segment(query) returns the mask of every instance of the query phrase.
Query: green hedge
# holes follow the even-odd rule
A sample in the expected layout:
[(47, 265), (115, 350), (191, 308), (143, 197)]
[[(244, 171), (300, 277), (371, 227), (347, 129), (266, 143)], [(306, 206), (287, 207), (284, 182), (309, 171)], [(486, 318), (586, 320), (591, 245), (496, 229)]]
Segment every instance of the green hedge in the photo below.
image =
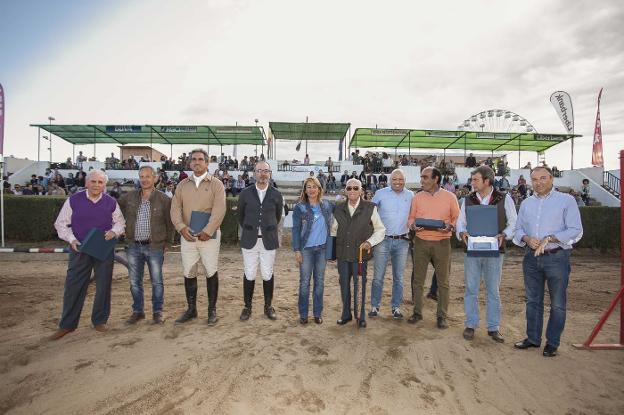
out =
[(620, 253), (620, 223), (621, 221), (620, 208), (599, 206), (593, 207), (581, 207), (580, 210), (583, 226), (583, 236), (577, 247), (599, 249), (602, 253), (613, 249)]
[[(5, 195), (5, 234), (7, 239), (29, 242), (57, 239), (57, 236), (53, 225), (66, 197), (58, 196), (21, 196)], [(603, 252), (610, 250), (620, 251), (620, 208), (602, 207), (581, 207), (580, 209), (584, 230), (583, 237), (577, 247), (597, 249)], [(227, 212), (221, 227), (223, 242), (232, 244), (238, 242), (238, 228), (236, 210), (237, 199), (229, 197), (227, 201)], [(452, 238), (454, 247), (459, 247), (456, 238)]]
[(50, 240), (57, 239), (57, 234), (54, 228), (54, 223), (66, 198), (63, 196), (25, 196), (5, 195), (4, 205), (5, 209), (5, 237), (8, 239), (29, 242)]
[[(57, 234), (54, 228), (54, 223), (66, 198), (62, 196), (23, 196), (5, 195), (5, 237), (10, 240), (15, 240), (27, 242), (33, 242), (57, 239)], [(237, 198), (228, 198), (226, 202), (227, 206), (226, 215), (221, 227), (222, 235), (222, 241), (226, 243), (236, 243), (238, 239), (238, 228), (236, 212), (232, 207), (236, 208)]]

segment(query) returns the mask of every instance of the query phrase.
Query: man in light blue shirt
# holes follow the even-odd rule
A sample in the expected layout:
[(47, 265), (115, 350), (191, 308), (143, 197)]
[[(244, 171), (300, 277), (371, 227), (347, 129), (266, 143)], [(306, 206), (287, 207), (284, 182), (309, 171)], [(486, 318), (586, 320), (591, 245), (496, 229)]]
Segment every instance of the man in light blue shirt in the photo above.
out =
[(384, 240), (374, 248), (374, 274), (371, 295), (371, 310), (368, 317), (378, 317), (382, 294), (384, 278), (388, 261), (391, 260), (393, 281), (391, 305), (393, 318), (398, 319), (403, 318), (400, 308), (403, 297), (403, 277), (409, 248), (408, 225), (408, 219), (413, 196), (413, 192), (405, 188), (405, 173), (399, 169), (395, 169), (390, 176), (391, 186), (378, 190), (372, 200), (377, 206), (380, 217), (386, 229), (386, 234)]
[(580, 214), (577, 204), (572, 196), (553, 190), (553, 172), (548, 167), (536, 167), (530, 175), (535, 194), (522, 202), (518, 216), (515, 234), (513, 240), (516, 245), (526, 248), (523, 264), (524, 278), (527, 301), (526, 310), (527, 327), (526, 331), (527, 337), (514, 345), (517, 349), (540, 348), (542, 334), (544, 307), (543, 301), (544, 293), (544, 282), (548, 285), (551, 305), (546, 334), (546, 345), (542, 353), (546, 357), (556, 356), (565, 324), (566, 314), (566, 293), (570, 271), (570, 256), (572, 245), (581, 239), (583, 232)]

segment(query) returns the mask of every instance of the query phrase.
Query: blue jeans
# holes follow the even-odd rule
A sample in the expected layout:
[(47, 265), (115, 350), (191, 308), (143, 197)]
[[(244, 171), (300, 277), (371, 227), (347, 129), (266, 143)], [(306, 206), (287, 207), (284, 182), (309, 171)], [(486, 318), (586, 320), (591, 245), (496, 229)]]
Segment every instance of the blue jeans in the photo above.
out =
[(325, 245), (303, 248), (302, 254), (303, 260), (300, 266), (300, 273), (299, 296), (298, 304), (299, 312), (301, 318), (308, 318), (310, 283), (312, 276), (314, 281), (313, 296), (313, 313), (314, 317), (322, 317), (323, 306), (324, 278), (327, 260)]
[(128, 248), (127, 252), (130, 288), (133, 300), (132, 308), (134, 313), (144, 313), (144, 294), (143, 286), (144, 266), (146, 262), (149, 270), (152, 287), (152, 299), (153, 313), (162, 312), (163, 308), (164, 289), (162, 269), (164, 260), (164, 249), (153, 249), (148, 245), (143, 245), (131, 243)]
[(557, 348), (560, 343), (560, 338), (565, 325), (566, 316), (567, 286), (571, 269), (570, 264), (570, 250), (561, 250), (554, 253), (535, 257), (532, 250), (527, 249), (523, 262), (524, 281), (527, 299), (526, 311), (527, 327), (527, 337), (530, 342), (536, 345), (540, 345), (543, 327), (544, 303), (544, 287), (546, 282), (550, 296), (550, 313), (546, 333), (546, 343)]
[(501, 308), (501, 304), (499, 290), (501, 279), (504, 254), (497, 257), (473, 257), (466, 255), (464, 259), (464, 274), (465, 284), (464, 307), (466, 316), (465, 327), (473, 329), (479, 327), (479, 306), (478, 297), (481, 280), (484, 281), (487, 294), (487, 305), (486, 318), (488, 331), (499, 331)]
[(391, 305), (392, 309), (400, 307), (403, 297), (403, 276), (406, 264), (409, 246), (409, 241), (401, 239), (384, 238), (384, 240), (374, 248), (374, 274), (371, 291), (371, 307), (380, 308), (384, 279), (388, 261), (391, 260), (392, 270), (392, 294)]

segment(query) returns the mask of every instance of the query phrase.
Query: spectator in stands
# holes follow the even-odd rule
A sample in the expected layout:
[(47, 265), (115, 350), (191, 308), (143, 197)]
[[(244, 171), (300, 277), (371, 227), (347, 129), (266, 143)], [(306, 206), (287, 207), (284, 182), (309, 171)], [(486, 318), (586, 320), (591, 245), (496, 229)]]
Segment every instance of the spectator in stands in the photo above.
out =
[(21, 195), (34, 195), (33, 186), (31, 183), (27, 183), (26, 186), (21, 189), (22, 191)]
[(499, 187), (498, 185), (499, 190), (503, 191), (504, 192), (508, 192), (511, 188), (509, 181), (506, 176), (503, 176), (499, 181)]
[(76, 164), (79, 169), (83, 168), (82, 167), (83, 162), (85, 162), (87, 161), (87, 157), (85, 155), (84, 156), (82, 151), (79, 151), (79, 153), (77, 157), (76, 158)]
[(477, 163), (476, 159), (473, 154), (474, 153), (470, 153), (468, 157), (466, 157), (465, 163), (465, 167), (469, 167), (472, 168), (476, 167)]
[(552, 168), (553, 176), (556, 177), (561, 177), (561, 173), (556, 166), (553, 166)]
[[(383, 165), (382, 173), (390, 173), (394, 165), (394, 163), (390, 156), (386, 153), (384, 151), (382, 158), (382, 167)], [(387, 184), (387, 179), (386, 182)]]
[(351, 178), (358, 179), (358, 175), (356, 171), (352, 171), (352, 173), (350, 177), (348, 178)]
[(188, 178), (188, 173), (187, 175), (186, 171), (182, 170), (179, 175), (179, 178), (178, 183), (187, 178)]
[(586, 206), (585, 202), (584, 201), (581, 197), (580, 194), (572, 189), (570, 189), (569, 192), (570, 195), (574, 198), (576, 202), (578, 207), (581, 207)]
[(248, 169), (248, 160), (247, 156), (244, 156), (240, 163), (240, 170), (243, 171), (247, 171)]
[(363, 187), (367, 186), (366, 185), (366, 180), (367, 174), (365, 173), (369, 170), (362, 170), (362, 172), (355, 178), (358, 178), (362, 184)]
[(78, 171), (75, 178), (75, 182), (76, 186), (80, 189), (85, 187), (85, 184), (86, 174), (82, 169)]
[(349, 178), (348, 170), (345, 170), (343, 174), (340, 179), (341, 187), (342, 188), (344, 188), (346, 186), (346, 182)]
[(166, 196), (168, 196), (171, 200), (175, 194), (175, 186), (174, 182), (170, 181), (167, 184), (164, 192)]
[(119, 182), (114, 182), (113, 187), (108, 192), (109, 195), (116, 199), (119, 199), (123, 192), (122, 190)]
[(233, 196), (237, 196), (246, 186), (245, 180), (244, 179), (242, 175), (238, 175), (238, 177), (233, 188)]
[(378, 178), (378, 187), (379, 189), (387, 187), (388, 179), (385, 173), (385, 172), (382, 171)]
[(327, 179), (322, 170), (319, 170), (317, 177), (318, 180), (322, 187), (323, 191), (325, 191), (327, 183)]
[(443, 188), (448, 191), (452, 193), (456, 192), (455, 191), (455, 186), (451, 178), (447, 175), (446, 175), (443, 180)]
[(496, 163), (496, 175), (499, 176), (503, 176), (506, 174), (505, 167), (505, 163), (503, 158), (499, 158)]
[(330, 156), (326, 162), (325, 161), (325, 166), (327, 166), (328, 170), (328, 172), (332, 172), (333, 170), (333, 162)]
[(54, 196), (65, 196), (66, 194), (65, 190), (61, 188), (54, 182), (50, 182), (48, 188), (48, 190), (47, 195)]
[(38, 178), (36, 174), (32, 174), (31, 176), (30, 183), (33, 185), (35, 185), (39, 183)]
[(327, 186), (327, 191), (333, 194), (334, 194), (337, 188), (336, 179), (332, 172), (329, 172), (327, 179), (327, 183), (326, 188)]
[(532, 170), (531, 162), (529, 161), (523, 168), (523, 169), (527, 169)]
[[(377, 178), (373, 173), (369, 171), (368, 175), (366, 177), (366, 189), (369, 190), (373, 193), (377, 190)], [(366, 199), (369, 200), (371, 199)]]
[(585, 205), (589, 205), (590, 197), (590, 183), (588, 178), (582, 180), (581, 193), (581, 198), (585, 204)]
[(527, 198), (528, 191), (527, 186), (526, 184), (519, 184), (517, 187), (518, 194), (519, 196), (519, 200), (521, 201)]
[(112, 152), (110, 157), (107, 157), (105, 160), (105, 164), (107, 169), (117, 169), (118, 167), (119, 159), (118, 159), (115, 157), (113, 152)]
[(18, 195), (22, 195), (22, 186), (18, 185), (20, 184), (15, 184), (14, 187), (13, 194)]
[(304, 158), (304, 165), (309, 165), (310, 163), (310, 159), (308, 154), (306, 154)]

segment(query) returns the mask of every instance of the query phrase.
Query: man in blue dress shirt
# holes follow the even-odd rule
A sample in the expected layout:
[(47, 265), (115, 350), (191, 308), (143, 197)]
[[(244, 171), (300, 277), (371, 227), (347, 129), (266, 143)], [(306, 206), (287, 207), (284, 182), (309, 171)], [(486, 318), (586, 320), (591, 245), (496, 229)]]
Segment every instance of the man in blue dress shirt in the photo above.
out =
[(374, 248), (374, 276), (372, 284), (370, 317), (378, 317), (381, 301), (384, 278), (388, 261), (391, 260), (393, 281), (391, 305), (393, 319), (403, 319), (400, 309), (403, 297), (403, 277), (409, 248), (408, 225), (408, 219), (413, 196), (413, 192), (405, 188), (405, 174), (401, 169), (395, 169), (390, 176), (391, 186), (378, 190), (372, 200), (377, 206), (380, 217), (386, 229), (386, 234), (384, 240)]
[(526, 309), (527, 329), (527, 337), (514, 345), (517, 349), (539, 348), (541, 343), (544, 308), (544, 283), (548, 285), (551, 305), (546, 334), (546, 344), (543, 351), (545, 357), (555, 357), (565, 324), (566, 314), (566, 293), (570, 271), (570, 256), (572, 245), (580, 240), (583, 232), (579, 209), (573, 197), (553, 189), (553, 173), (548, 167), (537, 167), (531, 171), (531, 178), (534, 194), (522, 202), (518, 216), (515, 234), (513, 240), (516, 245), (526, 248), (523, 264), (524, 279), (527, 301)]

